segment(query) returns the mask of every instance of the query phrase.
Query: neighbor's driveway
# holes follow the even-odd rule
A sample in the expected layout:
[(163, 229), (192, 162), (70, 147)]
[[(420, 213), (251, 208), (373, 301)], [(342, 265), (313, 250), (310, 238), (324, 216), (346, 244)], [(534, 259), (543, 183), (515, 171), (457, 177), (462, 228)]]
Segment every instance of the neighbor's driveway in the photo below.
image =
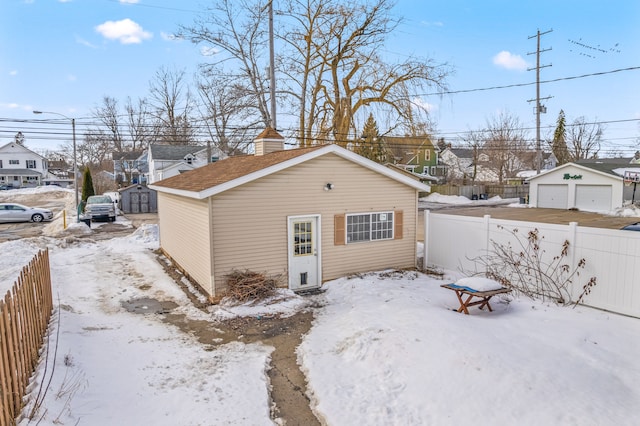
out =
[(576, 222), (581, 226), (614, 229), (619, 229), (628, 224), (640, 221), (640, 218), (628, 217), (619, 217), (609, 216), (597, 213), (544, 208), (537, 208), (497, 206), (483, 206), (469, 207), (459, 206), (432, 210), (433, 213), (437, 213), (478, 217), (482, 217), (487, 214), (496, 219), (513, 220), (548, 223), (568, 225), (571, 222)]

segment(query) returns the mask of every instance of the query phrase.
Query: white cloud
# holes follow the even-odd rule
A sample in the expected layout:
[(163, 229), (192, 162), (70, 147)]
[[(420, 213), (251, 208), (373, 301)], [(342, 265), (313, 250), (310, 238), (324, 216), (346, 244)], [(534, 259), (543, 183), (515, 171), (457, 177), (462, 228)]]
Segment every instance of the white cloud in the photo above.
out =
[(108, 39), (113, 40), (118, 40), (122, 44), (140, 44), (144, 39), (148, 39), (152, 38), (152, 33), (147, 32), (138, 24), (130, 19), (127, 18), (119, 21), (108, 21), (95, 27), (96, 31)]
[(0, 109), (9, 109), (14, 110), (19, 109), (25, 111), (32, 111), (33, 107), (30, 105), (23, 105), (15, 103), (0, 103)]
[(18, 71), (16, 70), (11, 70), (9, 73), (10, 76), (16, 76), (18, 73)]
[(200, 50), (201, 55), (204, 56), (212, 56), (217, 54), (221, 52), (220, 51), (218, 48), (212, 47), (201, 47)]
[(76, 81), (77, 79), (76, 75), (70, 74), (67, 76), (67, 80), (70, 81)]
[(424, 110), (430, 113), (437, 109), (437, 105), (431, 104), (418, 97), (412, 99), (412, 104), (413, 102), (414, 107), (423, 109)]
[(517, 70), (522, 71), (527, 69), (527, 64), (525, 60), (519, 55), (513, 54), (507, 51), (502, 51), (493, 57), (493, 63), (498, 66), (506, 69), (513, 70)]
[(162, 39), (166, 41), (179, 41), (183, 40), (183, 38), (175, 34), (163, 32), (160, 33)]
[(444, 23), (439, 21), (435, 21), (431, 22), (427, 21), (421, 21), (421, 25), (428, 27), (443, 27), (444, 25)]
[(139, 0), (119, 0), (120, 3), (125, 4), (134, 4), (139, 3)]

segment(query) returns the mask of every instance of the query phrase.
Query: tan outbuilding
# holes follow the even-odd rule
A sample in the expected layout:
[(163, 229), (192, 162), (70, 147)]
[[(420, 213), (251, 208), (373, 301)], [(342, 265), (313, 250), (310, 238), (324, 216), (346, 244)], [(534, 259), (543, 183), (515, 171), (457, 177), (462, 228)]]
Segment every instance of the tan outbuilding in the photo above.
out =
[(156, 183), (150, 187), (158, 191), (158, 208), (161, 249), (213, 299), (223, 295), (226, 287), (225, 276), (235, 270), (261, 272), (284, 277), (282, 283), (296, 292), (320, 287), (324, 281), (355, 273), (388, 268), (411, 268), (416, 266), (417, 201), (419, 192), (429, 192), (430, 187), (414, 179), (333, 144), (296, 149), (284, 150), (284, 139), (274, 130), (268, 128), (256, 138), (255, 155), (231, 157)]

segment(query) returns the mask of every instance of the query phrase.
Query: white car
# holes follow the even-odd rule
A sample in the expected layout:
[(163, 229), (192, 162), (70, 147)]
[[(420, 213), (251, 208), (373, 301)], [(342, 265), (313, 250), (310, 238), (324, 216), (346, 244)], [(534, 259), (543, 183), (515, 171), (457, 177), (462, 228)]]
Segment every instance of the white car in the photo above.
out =
[(20, 204), (12, 203), (0, 203), (0, 222), (35, 222), (37, 223), (45, 221), (51, 221), (54, 216), (53, 212), (49, 209), (28, 207)]

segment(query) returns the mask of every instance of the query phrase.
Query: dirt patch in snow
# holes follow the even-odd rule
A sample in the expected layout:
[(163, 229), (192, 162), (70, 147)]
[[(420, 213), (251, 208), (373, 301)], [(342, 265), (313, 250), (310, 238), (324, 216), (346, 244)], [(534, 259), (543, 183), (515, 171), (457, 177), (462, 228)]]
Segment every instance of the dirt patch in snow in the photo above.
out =
[(163, 321), (176, 327), (182, 331), (195, 337), (208, 350), (214, 351), (217, 346), (236, 341), (248, 343), (261, 342), (275, 348), (271, 356), (271, 367), (268, 373), (271, 385), (272, 419), (288, 425), (321, 425), (310, 408), (310, 401), (306, 394), (306, 380), (297, 363), (296, 348), (300, 345), (302, 337), (309, 331), (313, 320), (313, 312), (309, 310), (286, 317), (277, 316), (263, 317), (238, 317), (226, 320), (218, 321), (192, 320), (183, 314), (169, 312), (168, 305), (147, 298), (129, 301), (123, 304), (129, 311), (137, 313), (158, 313)]
[[(310, 408), (310, 401), (306, 393), (306, 379), (297, 362), (296, 350), (302, 338), (310, 330), (313, 319), (313, 310), (310, 308), (291, 316), (271, 315), (267, 316), (235, 317), (227, 320), (207, 321), (190, 319), (183, 314), (169, 313), (163, 316), (165, 321), (177, 327), (184, 332), (192, 335), (209, 350), (214, 350), (216, 346), (236, 341), (248, 343), (262, 342), (275, 348), (271, 356), (271, 367), (268, 373), (271, 386), (272, 416), (274, 421), (281, 421), (289, 425), (321, 425)], [(161, 251), (156, 251), (158, 260), (166, 272), (185, 293), (196, 307), (204, 312), (208, 312), (206, 303), (202, 302), (185, 283), (185, 277), (162, 255)]]

